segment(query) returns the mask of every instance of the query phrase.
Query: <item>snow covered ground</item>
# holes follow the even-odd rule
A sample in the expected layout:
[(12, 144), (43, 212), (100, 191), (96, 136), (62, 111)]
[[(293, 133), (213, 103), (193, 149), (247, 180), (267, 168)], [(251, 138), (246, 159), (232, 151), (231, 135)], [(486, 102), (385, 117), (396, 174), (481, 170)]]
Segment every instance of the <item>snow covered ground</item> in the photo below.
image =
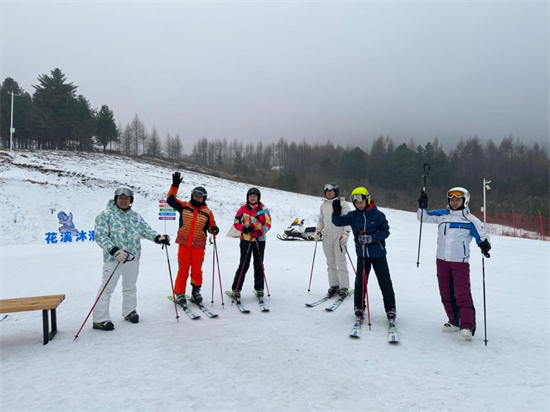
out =
[[(165, 297), (171, 293), (166, 254), (159, 246), (144, 240), (138, 291), (139, 325), (122, 320), (120, 283), (112, 297), (111, 312), (116, 328), (113, 332), (94, 331), (89, 320), (76, 341), (74, 337), (94, 302), (101, 275), (101, 249), (91, 241), (46, 244), (45, 233), (58, 231), (58, 212), (72, 213), (77, 230), (92, 231), (95, 216), (102, 211), (118, 184), (127, 184), (136, 190), (134, 206), (158, 232), (165, 232), (165, 222), (158, 220), (158, 207), (170, 185), (172, 170), (113, 156), (48, 152), (22, 152), (14, 155), (0, 150), (0, 183), (1, 299), (64, 293), (67, 297), (58, 310), (58, 335), (47, 346), (42, 345), (41, 312), (14, 313), (0, 325), (1, 411), (493, 411), (548, 411), (549, 402), (549, 242), (494, 236), (492, 258), (485, 260), (488, 346), (484, 346), (484, 334), (481, 256), (477, 247), (472, 246), (472, 291), (477, 310), (478, 331), (472, 342), (466, 342), (457, 334), (442, 334), (441, 327), (446, 320), (439, 298), (435, 274), (436, 225), (423, 225), (421, 264), (416, 268), (419, 225), (414, 214), (382, 207), (390, 223), (391, 235), (387, 242), (388, 259), (396, 293), (400, 342), (396, 347), (386, 342), (386, 323), (377, 282), (369, 283), (372, 331), (365, 326), (360, 340), (347, 337), (354, 320), (351, 299), (333, 313), (303, 305), (322, 296), (328, 287), (323, 252), (318, 247), (311, 292), (307, 292), (314, 248), (314, 242), (283, 242), (275, 238), (296, 217), (305, 219), (307, 225), (314, 225), (321, 199), (262, 188), (262, 201), (270, 208), (274, 222), (266, 248), (265, 268), (272, 299), (266, 301), (272, 312), (261, 314), (252, 292), (251, 272), (245, 283), (243, 302), (253, 312), (244, 316), (225, 297), (223, 308), (216, 274), (213, 310), (221, 314), (218, 318), (192, 321), (182, 313), (177, 323), (173, 306)], [(199, 183), (208, 189), (210, 206), (223, 233), (227, 232), (249, 186), (181, 170), (185, 179), (180, 190), (182, 198)], [(238, 240), (219, 236), (218, 245), (224, 291), (228, 289), (238, 264)], [(204, 296), (210, 307), (212, 287), (212, 245), (206, 250)], [(169, 248), (173, 276), (177, 271), (176, 246)], [(166, 222), (166, 231), (173, 236), (177, 230), (175, 221)]]

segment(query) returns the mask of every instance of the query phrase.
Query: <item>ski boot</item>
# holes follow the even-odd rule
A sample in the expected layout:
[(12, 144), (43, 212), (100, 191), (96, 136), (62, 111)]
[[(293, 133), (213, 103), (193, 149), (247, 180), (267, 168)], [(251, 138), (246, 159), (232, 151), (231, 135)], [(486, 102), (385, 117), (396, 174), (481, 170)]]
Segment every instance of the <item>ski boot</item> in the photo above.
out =
[(328, 290), (326, 297), (328, 298), (332, 298), (333, 296), (337, 295), (339, 291), (339, 287), (337, 286), (331, 286)]
[(114, 330), (114, 324), (110, 321), (106, 321), (102, 322), (94, 322), (93, 325), (93, 329), (108, 331)]
[(457, 332), (461, 329), (459, 327), (454, 325), (450, 323), (446, 323), (443, 325), (442, 332), (445, 333), (452, 333)]
[(194, 286), (193, 284), (192, 291), (192, 297), (196, 304), (200, 306), (202, 303), (203, 299), (200, 293), (201, 286)]
[(467, 341), (471, 341), (473, 336), (472, 330), (467, 328), (463, 328), (465, 329), (461, 329), (461, 333), (463, 338)]
[(186, 294), (176, 294), (175, 296), (177, 304), (183, 307), (183, 306), (187, 306), (187, 301), (185, 295)]
[(343, 301), (348, 295), (348, 289), (346, 288), (341, 288), (338, 293), (339, 299)]
[(233, 291), (233, 300), (236, 301), (240, 301), (241, 295), (240, 291)]
[(257, 289), (256, 292), (257, 297), (259, 301), (263, 301), (264, 299), (264, 290), (262, 289)]
[(389, 322), (395, 322), (396, 316), (396, 310), (397, 309), (393, 308), (387, 311), (387, 318)]
[(138, 323), (139, 321), (139, 316), (135, 310), (134, 310), (124, 317), (125, 319), (126, 320), (132, 323)]

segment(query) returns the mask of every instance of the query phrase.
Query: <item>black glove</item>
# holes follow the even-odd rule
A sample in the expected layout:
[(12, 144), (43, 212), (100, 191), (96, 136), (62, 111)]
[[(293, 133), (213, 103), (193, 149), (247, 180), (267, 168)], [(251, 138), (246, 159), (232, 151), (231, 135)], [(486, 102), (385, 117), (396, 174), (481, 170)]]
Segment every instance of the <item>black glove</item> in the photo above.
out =
[(157, 235), (154, 240), (155, 243), (169, 246), (170, 244), (170, 238), (169, 236), (165, 234), (166, 235)]
[(332, 202), (332, 204), (333, 212), (335, 216), (340, 216), (342, 211), (342, 207), (339, 199), (337, 199)]
[(488, 258), (490, 258), (490, 256), (489, 251), (491, 250), (491, 246), (487, 239), (486, 239), (477, 245), (479, 246), (481, 250), (483, 255)]
[(216, 226), (212, 226), (210, 232), (211, 230), (211, 233), (215, 236), (217, 236), (219, 232), (219, 228)]
[(428, 197), (426, 193), (422, 190), (420, 195), (418, 199), (418, 202), (419, 208), (423, 209), (427, 209), (428, 205)]
[(252, 233), (250, 232), (254, 231), (254, 227), (249, 226), (245, 226), (244, 228), (243, 226), (242, 233), (247, 234)]
[(176, 173), (173, 173), (172, 178), (173, 179), (172, 186), (179, 188), (179, 186), (183, 179), (181, 176), (182, 175), (178, 172), (174, 172)]

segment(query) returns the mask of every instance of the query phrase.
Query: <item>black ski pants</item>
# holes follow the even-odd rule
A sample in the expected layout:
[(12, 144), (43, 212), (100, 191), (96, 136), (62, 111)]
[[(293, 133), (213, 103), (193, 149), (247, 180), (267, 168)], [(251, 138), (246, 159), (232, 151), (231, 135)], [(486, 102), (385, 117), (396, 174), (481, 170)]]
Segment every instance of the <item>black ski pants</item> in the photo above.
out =
[(365, 265), (367, 284), (371, 267), (374, 269), (383, 297), (384, 306), (386, 312), (391, 309), (395, 308), (395, 296), (386, 257), (385, 256), (380, 258), (358, 257), (357, 260), (357, 273), (355, 281), (355, 287), (354, 298), (355, 306), (361, 310), (364, 306), (366, 312), (366, 305), (364, 304), (363, 283), (363, 261)]
[(252, 256), (254, 256), (254, 289), (259, 290), (264, 290), (264, 271), (262, 263), (264, 259), (265, 241), (257, 241), (251, 242), (240, 239), (240, 261), (232, 286), (232, 291), (236, 290), (241, 291), (244, 283), (245, 277), (249, 267)]

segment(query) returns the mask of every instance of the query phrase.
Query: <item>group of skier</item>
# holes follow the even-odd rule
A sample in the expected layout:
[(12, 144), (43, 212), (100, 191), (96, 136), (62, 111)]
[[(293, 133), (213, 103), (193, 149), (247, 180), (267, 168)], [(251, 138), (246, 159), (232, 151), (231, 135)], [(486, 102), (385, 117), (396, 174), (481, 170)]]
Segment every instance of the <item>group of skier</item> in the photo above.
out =
[[(388, 222), (384, 213), (378, 209), (366, 188), (357, 186), (350, 194), (354, 210), (350, 210), (344, 198), (339, 196), (339, 185), (331, 182), (324, 186), (325, 198), (321, 206), (314, 240), (322, 240), (327, 266), (329, 286), (326, 298), (337, 296), (341, 302), (351, 293), (346, 259), (348, 238), (353, 235), (357, 258), (354, 297), (354, 311), (358, 322), (362, 323), (365, 311), (365, 300), (369, 274), (373, 267), (382, 293), (384, 306), (390, 326), (396, 320), (396, 300), (386, 256), (386, 240), (390, 234)], [(470, 195), (465, 188), (455, 187), (447, 192), (447, 209), (427, 211), (428, 197), (423, 190), (419, 198), (418, 220), (439, 224), (436, 267), (441, 299), (448, 318), (442, 332), (461, 332), (465, 340), (471, 340), (475, 332), (475, 310), (471, 295), (469, 269), (469, 244), (473, 237), (487, 258), (491, 247), (488, 236), (478, 219), (469, 212)], [(142, 237), (162, 245), (170, 245), (170, 236), (154, 232), (140, 215), (131, 209), (134, 194), (129, 188), (121, 187), (115, 191), (114, 199), (110, 200), (105, 211), (96, 217), (96, 241), (103, 250), (104, 265), (102, 282), (93, 312), (93, 329), (114, 330), (109, 311), (110, 298), (121, 275), (123, 299), (122, 316), (131, 323), (138, 323), (136, 288)], [(182, 179), (180, 172), (174, 172), (167, 196), (167, 203), (179, 213), (179, 226), (176, 238), (179, 268), (174, 288), (176, 303), (185, 307), (188, 299), (202, 307), (202, 268), (208, 232), (215, 236), (220, 232), (213, 214), (206, 204), (207, 190), (200, 186), (193, 189), (189, 200), (183, 201), (176, 198)], [(254, 187), (248, 190), (245, 203), (236, 213), (233, 226), (240, 234), (240, 260), (232, 285), (231, 297), (238, 302), (250, 261), (254, 256), (254, 289), (259, 301), (263, 301), (265, 276), (263, 264), (267, 233), (271, 227), (271, 217), (269, 211), (261, 201), (261, 191)], [(190, 296), (186, 294), (186, 285), (190, 275), (192, 290)]]

